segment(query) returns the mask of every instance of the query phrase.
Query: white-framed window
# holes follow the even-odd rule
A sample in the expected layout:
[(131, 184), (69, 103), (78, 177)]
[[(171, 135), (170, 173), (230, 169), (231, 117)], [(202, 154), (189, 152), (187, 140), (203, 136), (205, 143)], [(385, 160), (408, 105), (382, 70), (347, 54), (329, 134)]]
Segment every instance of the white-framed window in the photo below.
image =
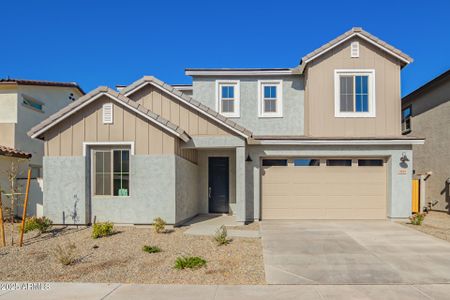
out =
[(410, 105), (402, 109), (402, 134), (405, 134), (403, 135), (410, 133), (412, 129), (411, 126), (412, 107), (411, 105)]
[(282, 80), (276, 80), (264, 81), (260, 80), (258, 83), (259, 113), (259, 117), (283, 117), (282, 88)]
[(376, 117), (375, 82), (375, 70), (371, 69), (369, 70), (335, 70), (335, 117)]
[(92, 179), (93, 187), (92, 192), (94, 196), (129, 196), (130, 190), (130, 173), (129, 169), (130, 165), (130, 149), (113, 149), (101, 148), (101, 149), (92, 149)]
[(227, 117), (240, 117), (240, 84), (239, 80), (217, 80), (216, 83), (216, 110), (223, 115)]

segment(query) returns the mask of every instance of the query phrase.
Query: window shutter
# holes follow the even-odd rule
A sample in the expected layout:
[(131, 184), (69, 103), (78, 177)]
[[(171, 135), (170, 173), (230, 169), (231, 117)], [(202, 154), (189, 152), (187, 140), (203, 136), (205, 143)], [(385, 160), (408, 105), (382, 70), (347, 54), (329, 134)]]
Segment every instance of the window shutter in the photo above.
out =
[(358, 58), (359, 56), (359, 42), (352, 42), (351, 45), (351, 57), (354, 58)]
[(103, 104), (103, 123), (106, 124), (112, 124), (113, 122), (113, 107), (112, 103), (107, 103)]

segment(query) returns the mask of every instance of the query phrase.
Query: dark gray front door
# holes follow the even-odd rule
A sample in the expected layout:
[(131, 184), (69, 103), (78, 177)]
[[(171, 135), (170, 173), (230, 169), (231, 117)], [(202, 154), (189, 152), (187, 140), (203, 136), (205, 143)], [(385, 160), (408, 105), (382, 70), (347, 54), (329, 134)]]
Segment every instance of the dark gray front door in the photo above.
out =
[(229, 213), (229, 162), (228, 157), (209, 157), (209, 182), (208, 186), (209, 208), (210, 213)]

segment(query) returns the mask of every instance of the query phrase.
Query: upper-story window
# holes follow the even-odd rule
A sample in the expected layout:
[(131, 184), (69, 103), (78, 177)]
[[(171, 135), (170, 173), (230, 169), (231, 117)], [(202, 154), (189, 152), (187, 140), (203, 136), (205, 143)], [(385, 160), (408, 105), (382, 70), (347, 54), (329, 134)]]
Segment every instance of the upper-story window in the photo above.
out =
[(375, 70), (335, 70), (335, 117), (375, 117)]
[(411, 132), (411, 123), (412, 109), (410, 105), (402, 110), (402, 134), (407, 134)]
[(258, 91), (259, 103), (259, 117), (282, 117), (282, 80), (275, 80), (273, 81), (258, 81), (258, 85), (259, 93)]
[(22, 95), (22, 99), (23, 97), (22, 103), (24, 106), (40, 112), (43, 112), (43, 108), (44, 104), (41, 102), (31, 97), (24, 95)]
[(240, 100), (239, 81), (235, 80), (228, 80), (226, 81), (216, 81), (216, 99), (217, 97), (216, 105), (216, 109), (223, 115), (227, 117), (240, 117)]

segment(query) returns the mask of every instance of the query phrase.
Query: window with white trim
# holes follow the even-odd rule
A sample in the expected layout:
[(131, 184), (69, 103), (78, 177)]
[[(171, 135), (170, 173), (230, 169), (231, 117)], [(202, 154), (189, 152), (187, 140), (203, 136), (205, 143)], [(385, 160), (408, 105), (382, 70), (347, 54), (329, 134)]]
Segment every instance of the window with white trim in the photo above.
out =
[(227, 117), (240, 117), (240, 100), (239, 81), (216, 81), (216, 96), (217, 100), (216, 107), (219, 112), (223, 115)]
[(275, 80), (273, 81), (258, 81), (258, 85), (259, 109), (259, 117), (282, 117), (282, 80)]
[(402, 133), (403, 135), (407, 134), (411, 132), (411, 124), (412, 108), (410, 105), (402, 110)]
[(129, 196), (130, 178), (129, 167), (130, 153), (130, 149), (93, 149), (93, 156), (92, 172), (93, 182), (93, 192), (94, 196)]
[(335, 70), (335, 117), (375, 117), (375, 70)]

